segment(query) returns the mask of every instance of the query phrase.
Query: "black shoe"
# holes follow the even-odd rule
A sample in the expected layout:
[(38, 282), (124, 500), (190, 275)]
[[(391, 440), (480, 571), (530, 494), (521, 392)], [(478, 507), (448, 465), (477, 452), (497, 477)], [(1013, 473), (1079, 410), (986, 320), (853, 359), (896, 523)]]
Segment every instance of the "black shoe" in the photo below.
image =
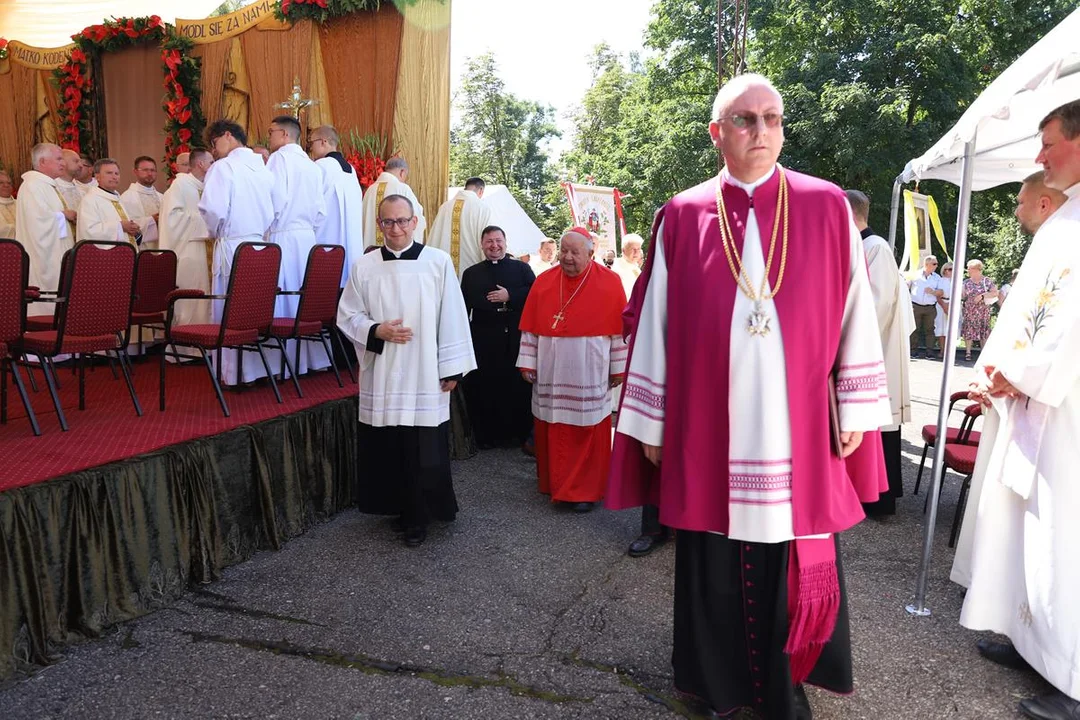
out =
[(426, 539), (426, 529), (421, 527), (414, 527), (405, 531), (404, 538), (404, 542), (407, 547), (413, 548), (422, 545)]
[(1016, 650), (1010, 642), (998, 642), (987, 639), (982, 639), (977, 642), (976, 646), (980, 654), (985, 658), (999, 665), (1016, 670), (1030, 670), (1031, 667)]
[(642, 557), (650, 554), (664, 544), (668, 539), (666, 535), (642, 535), (632, 542), (628, 551), (628, 555), (635, 558)]
[(1036, 720), (1080, 720), (1080, 702), (1069, 697), (1059, 691), (1055, 690), (1052, 694), (1024, 700), (1019, 703), (1018, 708), (1024, 716)]
[(391, 530), (396, 534), (400, 535), (406, 533), (406, 528), (403, 521), (402, 517), (398, 516), (391, 521), (390, 526)]
[(794, 694), (795, 716), (796, 720), (812, 720), (813, 715), (811, 706), (802, 684), (794, 686)]
[(575, 513), (583, 514), (590, 512), (594, 509), (594, 503), (590, 502), (581, 502), (573, 504), (572, 508)]

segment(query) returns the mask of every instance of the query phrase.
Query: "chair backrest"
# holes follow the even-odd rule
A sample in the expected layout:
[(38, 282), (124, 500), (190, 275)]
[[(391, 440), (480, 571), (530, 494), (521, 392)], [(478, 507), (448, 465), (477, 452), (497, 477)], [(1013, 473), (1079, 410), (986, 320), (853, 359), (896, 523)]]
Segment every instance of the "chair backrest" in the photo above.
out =
[(345, 250), (341, 245), (318, 244), (310, 249), (297, 316), (299, 321), (315, 321), (325, 324), (332, 324), (336, 322), (340, 280), (345, 260)]
[(0, 238), (0, 344), (9, 344), (20, 338), (25, 325), (25, 311), (24, 298), (28, 281), (29, 265), (29, 258), (23, 246), (14, 240)]
[(178, 259), (174, 251), (168, 250), (155, 250), (147, 249), (139, 252), (136, 261), (133, 305), (132, 312), (147, 313), (165, 312), (168, 308), (167, 297), (169, 293), (176, 289)]
[(257, 329), (260, 333), (267, 330), (273, 321), (281, 258), (280, 246), (272, 243), (254, 242), (244, 242), (239, 245), (235, 251), (223, 315), (222, 328), (230, 330), (244, 330)]
[(66, 335), (91, 336), (122, 333), (127, 331), (132, 302), (133, 282), (136, 254), (135, 246), (125, 242), (83, 241), (76, 244), (70, 255), (67, 275), (60, 293), (67, 299), (60, 307), (57, 325), (61, 338)]

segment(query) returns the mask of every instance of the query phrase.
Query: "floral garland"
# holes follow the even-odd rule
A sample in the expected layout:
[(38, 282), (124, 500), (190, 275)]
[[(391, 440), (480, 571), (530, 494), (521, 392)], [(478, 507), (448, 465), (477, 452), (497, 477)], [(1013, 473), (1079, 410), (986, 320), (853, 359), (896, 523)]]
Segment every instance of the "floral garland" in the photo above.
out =
[[(276, 17), (280, 20), (297, 21), (301, 19), (309, 18), (321, 23), (325, 22), (328, 18), (341, 16), (364, 11), (377, 11), (386, 0), (282, 0), (275, 10)], [(399, 7), (415, 5), (420, 0), (393, 0), (394, 4)]]
[(0, 36), (0, 60), (6, 59), (8, 55), (8, 49), (7, 51), (8, 41), (4, 38)]
[(72, 38), (76, 46), (72, 51), (67, 62), (52, 72), (60, 94), (60, 145), (78, 152), (92, 143), (88, 119), (93, 107), (93, 84), (89, 75), (89, 68), (93, 60), (103, 52), (112, 52), (141, 43), (152, 42), (161, 45), (166, 94), (162, 104), (168, 118), (165, 129), (167, 135), (165, 163), (170, 176), (174, 175), (176, 154), (190, 150), (190, 140), (201, 133), (205, 124), (199, 101), (199, 60), (187, 54), (194, 43), (177, 34), (172, 26), (164, 23), (158, 15), (141, 18), (116, 18), (86, 28)]

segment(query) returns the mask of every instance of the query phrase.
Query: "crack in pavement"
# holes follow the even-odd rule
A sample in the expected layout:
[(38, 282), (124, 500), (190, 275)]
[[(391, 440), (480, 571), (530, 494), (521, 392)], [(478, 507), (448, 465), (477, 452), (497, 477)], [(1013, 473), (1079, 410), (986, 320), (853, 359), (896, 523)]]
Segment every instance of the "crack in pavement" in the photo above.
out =
[(689, 720), (699, 720), (709, 717), (708, 713), (695, 707), (696, 703), (682, 700), (670, 694), (663, 693), (652, 689), (636, 679), (632, 669), (621, 669), (617, 667), (580, 657), (576, 649), (572, 654), (563, 656), (562, 663), (607, 674), (614, 674), (621, 684), (635, 691), (645, 699), (656, 704), (663, 706), (671, 712)]
[(563, 695), (525, 684), (513, 676), (505, 673), (497, 673), (494, 677), (457, 673), (440, 668), (428, 667), (378, 659), (360, 654), (346, 654), (319, 648), (310, 648), (283, 641), (270, 641), (248, 638), (231, 638), (219, 635), (185, 630), (179, 632), (191, 638), (193, 642), (210, 642), (235, 646), (247, 649), (300, 658), (332, 666), (356, 670), (372, 675), (405, 676), (419, 678), (443, 687), (500, 688), (508, 690), (512, 695), (530, 698), (554, 704), (591, 703), (593, 698)]

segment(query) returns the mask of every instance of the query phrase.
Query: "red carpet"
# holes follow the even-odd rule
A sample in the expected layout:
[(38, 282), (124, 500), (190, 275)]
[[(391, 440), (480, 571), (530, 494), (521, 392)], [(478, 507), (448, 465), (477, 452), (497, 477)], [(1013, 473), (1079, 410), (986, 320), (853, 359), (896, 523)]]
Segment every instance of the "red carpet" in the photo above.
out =
[(343, 373), (344, 388), (339, 388), (332, 372), (322, 372), (300, 378), (305, 397), (298, 399), (292, 383), (278, 384), (285, 402), (279, 406), (268, 383), (224, 394), (232, 415), (224, 418), (205, 369), (202, 365), (168, 366), (166, 412), (158, 411), (158, 366), (156, 357), (136, 364), (135, 387), (145, 415), (137, 417), (122, 378), (115, 381), (107, 366), (99, 366), (86, 374), (86, 411), (78, 411), (78, 381), (69, 368), (59, 367), (61, 401), (70, 430), (62, 432), (40, 370), (34, 370), (40, 392), (29, 394), (43, 434), (34, 438), (23, 408), (9, 375), (8, 422), (0, 427), (0, 492), (146, 453), (168, 446), (215, 434), (358, 394), (358, 387)]

